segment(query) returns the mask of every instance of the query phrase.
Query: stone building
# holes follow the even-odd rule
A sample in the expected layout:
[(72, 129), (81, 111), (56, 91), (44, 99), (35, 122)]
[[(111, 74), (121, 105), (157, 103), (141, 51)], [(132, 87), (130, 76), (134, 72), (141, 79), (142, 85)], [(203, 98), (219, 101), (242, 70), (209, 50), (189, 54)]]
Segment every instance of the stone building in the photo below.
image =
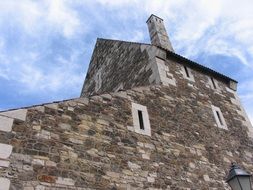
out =
[(174, 52), (161, 18), (151, 15), (147, 22), (151, 40), (151, 44), (102, 39), (97, 40), (80, 98), (0, 112), (0, 190), (32, 190), (63, 189), (78, 190), (107, 189), (122, 190), (143, 189), (200, 190), (211, 189), (215, 190), (229, 189), (224, 180), (231, 162), (236, 162), (248, 171), (253, 171), (253, 145), (252, 140), (253, 136), (252, 127), (236, 93), (237, 82), (226, 76), (181, 56)]

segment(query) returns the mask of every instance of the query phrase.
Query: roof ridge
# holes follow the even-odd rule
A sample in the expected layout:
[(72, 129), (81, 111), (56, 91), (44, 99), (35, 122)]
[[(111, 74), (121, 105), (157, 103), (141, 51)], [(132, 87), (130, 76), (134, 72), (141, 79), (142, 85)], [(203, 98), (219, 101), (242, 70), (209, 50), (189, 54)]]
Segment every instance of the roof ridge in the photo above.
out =
[(97, 38), (97, 41), (100, 40), (112, 41), (121, 42), (129, 43), (134, 44), (147, 45), (152, 46), (154, 45), (142, 42), (135, 42), (122, 40), (112, 39), (101, 38)]

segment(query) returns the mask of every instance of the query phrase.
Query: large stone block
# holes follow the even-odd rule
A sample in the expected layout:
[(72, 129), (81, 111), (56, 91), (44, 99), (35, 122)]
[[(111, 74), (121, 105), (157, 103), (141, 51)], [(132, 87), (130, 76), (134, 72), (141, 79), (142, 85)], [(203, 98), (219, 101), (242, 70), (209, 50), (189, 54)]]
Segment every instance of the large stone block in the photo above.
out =
[(14, 148), (10, 145), (6, 144), (0, 144), (0, 158), (3, 159), (8, 159), (12, 152), (12, 148)]
[(56, 184), (63, 185), (73, 186), (75, 183), (75, 181), (73, 179), (69, 178), (58, 177), (56, 180)]
[(27, 110), (28, 109), (19, 109), (10, 111), (2, 112), (1, 111), (0, 115), (7, 116), (11, 118), (18, 119), (24, 121), (26, 120)]
[(13, 119), (8, 117), (2, 116), (0, 116), (0, 131), (9, 132), (12, 130), (13, 120)]
[(5, 168), (9, 167), (10, 162), (7, 160), (0, 160), (0, 167), (7, 167)]
[(10, 180), (9, 179), (0, 177), (0, 190), (9, 190), (10, 186)]

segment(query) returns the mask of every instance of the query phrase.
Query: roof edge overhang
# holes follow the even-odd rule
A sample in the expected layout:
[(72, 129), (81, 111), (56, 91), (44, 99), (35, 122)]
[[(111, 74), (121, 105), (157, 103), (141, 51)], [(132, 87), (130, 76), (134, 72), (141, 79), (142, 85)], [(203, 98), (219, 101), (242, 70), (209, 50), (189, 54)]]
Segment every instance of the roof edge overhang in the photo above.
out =
[(101, 40), (108, 41), (113, 41), (127, 43), (135, 44), (144, 45), (152, 46), (160, 49), (166, 51), (167, 54), (173, 58), (174, 58), (180, 61), (180, 62), (184, 62), (189, 63), (189, 66), (197, 69), (205, 73), (209, 74), (213, 76), (224, 80), (229, 83), (231, 81), (237, 83), (239, 82), (235, 80), (214, 70), (205, 66), (202, 65), (196, 62), (184, 57), (178, 54), (161, 47), (146, 43), (134, 42), (125, 41), (112, 39), (97, 38), (97, 42)]
[(184, 57), (180, 55), (166, 49), (159, 47), (158, 48), (165, 50), (168, 54), (177, 59), (183, 62), (185, 62), (189, 63), (191, 67), (194, 67), (204, 72), (225, 80), (229, 82), (229, 81), (233, 81), (233, 82), (237, 83), (239, 82), (227, 76), (216, 71), (212, 69), (202, 65), (198, 63)]

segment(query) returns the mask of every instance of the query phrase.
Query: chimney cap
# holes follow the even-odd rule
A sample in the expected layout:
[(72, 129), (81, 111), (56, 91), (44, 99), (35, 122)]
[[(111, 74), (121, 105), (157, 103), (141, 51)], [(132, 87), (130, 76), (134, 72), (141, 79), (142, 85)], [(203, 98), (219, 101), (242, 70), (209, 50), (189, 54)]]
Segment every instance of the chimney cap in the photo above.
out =
[(148, 21), (152, 18), (150, 17), (155, 17), (163, 21), (163, 19), (153, 14), (151, 14), (151, 16), (147, 19), (146, 23), (148, 23)]

